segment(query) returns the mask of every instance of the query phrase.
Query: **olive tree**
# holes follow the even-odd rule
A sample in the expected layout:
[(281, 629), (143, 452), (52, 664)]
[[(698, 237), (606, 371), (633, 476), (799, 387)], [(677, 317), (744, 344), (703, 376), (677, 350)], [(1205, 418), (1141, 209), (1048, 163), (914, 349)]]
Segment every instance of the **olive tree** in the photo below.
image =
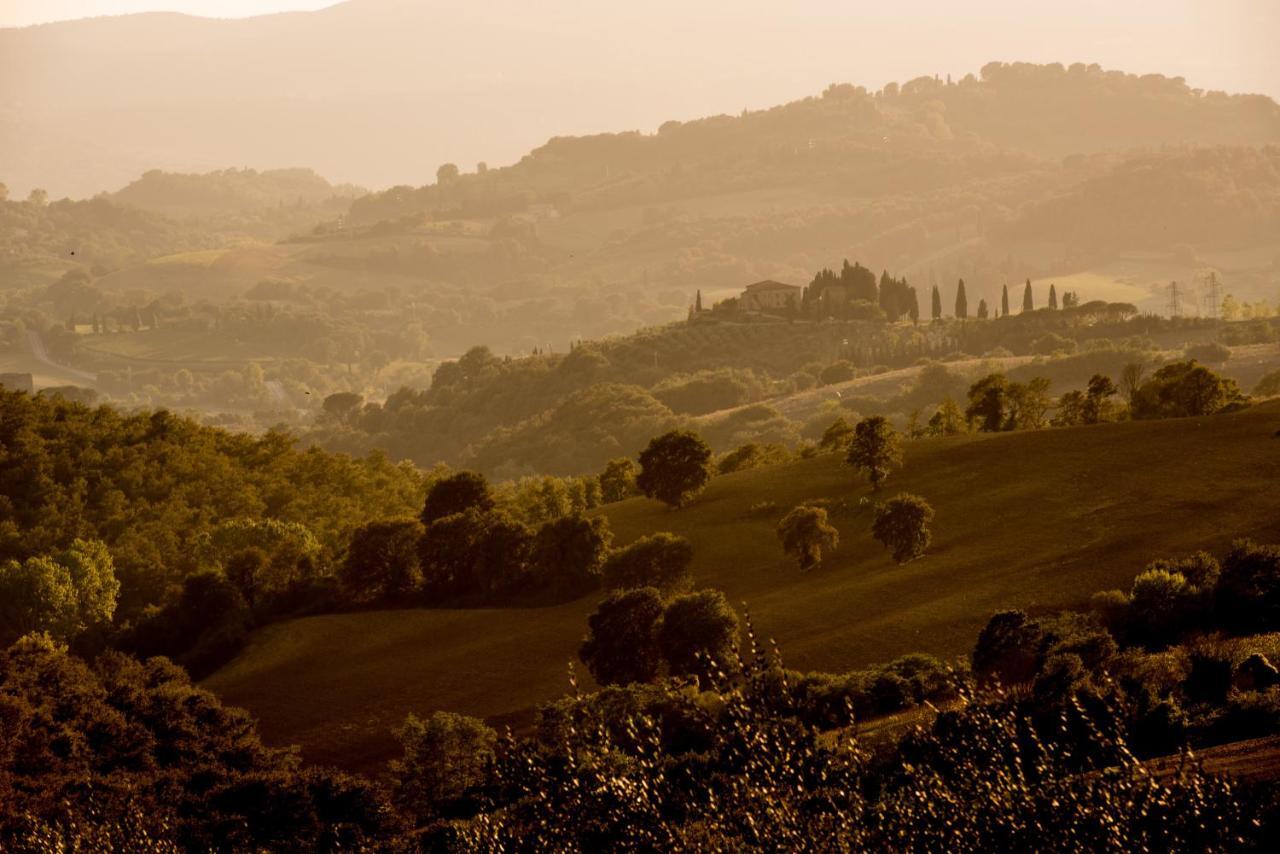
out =
[(932, 540), (929, 525), (935, 515), (932, 507), (922, 497), (906, 493), (901, 493), (894, 498), (876, 505), (872, 529), (873, 536), (892, 552), (894, 560), (901, 564), (922, 556)]
[(828, 512), (824, 508), (803, 504), (796, 507), (783, 517), (777, 528), (777, 534), (785, 552), (789, 555), (796, 557), (802, 570), (807, 570), (821, 562), (823, 549), (835, 549), (840, 541), (837, 529), (828, 522)]

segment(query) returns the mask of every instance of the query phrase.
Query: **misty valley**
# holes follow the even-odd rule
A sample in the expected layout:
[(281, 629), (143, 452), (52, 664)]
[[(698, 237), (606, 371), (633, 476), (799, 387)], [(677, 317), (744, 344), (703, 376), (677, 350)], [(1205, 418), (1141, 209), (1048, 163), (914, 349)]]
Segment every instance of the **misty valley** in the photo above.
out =
[[(776, 106), (664, 122), (650, 131), (561, 132), (508, 163), (440, 162), (425, 182), (375, 136), (448, 119), (391, 106), (437, 84), (408, 73), (425, 6), (357, 0), (321, 10), (225, 20), (153, 13), (1, 29), (0, 124), (0, 851), (458, 851), (1271, 850), (1280, 833), (1280, 416), (1280, 107), (1272, 97), (1195, 88), (1195, 80), (1084, 63), (989, 62), (872, 87), (841, 81)], [(73, 84), (91, 93), (100, 139), (66, 132)], [(541, 129), (510, 83), (491, 108)], [(515, 51), (539, 87), (565, 59), (528, 55)], [(478, 98), (482, 79), (457, 69), (459, 90)], [(319, 59), (349, 48), (347, 78)], [(199, 58), (164, 79), (177, 50)], [(443, 10), (462, 44), (479, 36)]]

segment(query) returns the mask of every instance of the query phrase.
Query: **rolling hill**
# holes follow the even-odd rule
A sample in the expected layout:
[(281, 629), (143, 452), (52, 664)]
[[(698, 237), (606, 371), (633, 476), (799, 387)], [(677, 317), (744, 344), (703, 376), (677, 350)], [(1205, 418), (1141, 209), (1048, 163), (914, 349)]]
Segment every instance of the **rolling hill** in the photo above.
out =
[[(690, 538), (695, 550), (694, 572), (699, 585), (722, 588), (734, 603), (746, 602), (758, 633), (777, 640), (789, 667), (841, 671), (918, 650), (950, 658), (965, 655), (987, 616), (1001, 607), (1048, 608), (1082, 603), (1095, 590), (1126, 585), (1149, 560), (1202, 548), (1221, 549), (1237, 536), (1280, 540), (1280, 494), (1258, 487), (1280, 478), (1280, 404), (1272, 403), (1225, 416), (915, 441), (907, 446), (905, 467), (891, 477), (886, 494), (904, 490), (924, 495), (937, 510), (933, 545), (926, 559), (897, 567), (869, 536), (870, 494), (835, 457), (828, 456), (716, 478), (694, 504), (675, 513), (652, 501), (635, 499), (605, 508), (619, 545), (653, 531), (670, 530)], [(206, 681), (221, 697), (254, 713), (269, 741), (300, 744), (307, 760), (371, 769), (396, 751), (391, 731), (407, 713), (444, 709), (517, 724), (528, 722), (531, 708), (566, 691), (566, 665), (573, 659), (595, 596), (555, 607), (493, 610), (409, 610), (317, 616), (274, 625), (259, 632), (242, 655)], [(802, 575), (778, 548), (773, 529), (780, 515), (799, 502), (826, 501), (843, 543), (817, 571)]]

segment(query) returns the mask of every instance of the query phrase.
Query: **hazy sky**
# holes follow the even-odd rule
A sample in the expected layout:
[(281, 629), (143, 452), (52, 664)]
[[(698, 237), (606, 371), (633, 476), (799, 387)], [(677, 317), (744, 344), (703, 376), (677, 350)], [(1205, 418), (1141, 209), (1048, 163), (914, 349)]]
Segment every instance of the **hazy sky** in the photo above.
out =
[[(959, 3), (951, 0), (775, 0), (771, 3), (690, 0), (683, 13), (695, 17), (711, 15), (734, 19), (734, 32), (777, 33), (779, 50), (807, 41), (828, 41), (812, 29), (841, 30), (849, 29), (849, 67), (856, 67), (857, 48), (866, 38), (899, 44), (905, 72), (969, 72), (988, 59), (1024, 59), (1034, 61), (1097, 61), (1108, 67), (1180, 75), (1196, 86), (1239, 92), (1259, 92), (1280, 98), (1280, 0), (975, 0)], [(336, 0), (0, 0), (0, 26), (15, 26), (88, 16), (164, 10), (219, 17), (232, 17), (334, 6)], [(609, 18), (622, 0), (584, 0), (576, 14), (592, 18)], [(815, 60), (801, 52), (794, 56), (797, 76)], [(419, 0), (424, 4), (447, 5), (461, 0)], [(872, 87), (885, 80), (854, 79)], [(969, 58), (962, 65), (954, 60), (958, 54)]]
[(293, 10), (312, 10), (336, 4), (337, 0), (0, 0), (0, 26), (23, 26), (67, 19), (161, 10), (179, 12), (210, 17), (239, 17)]

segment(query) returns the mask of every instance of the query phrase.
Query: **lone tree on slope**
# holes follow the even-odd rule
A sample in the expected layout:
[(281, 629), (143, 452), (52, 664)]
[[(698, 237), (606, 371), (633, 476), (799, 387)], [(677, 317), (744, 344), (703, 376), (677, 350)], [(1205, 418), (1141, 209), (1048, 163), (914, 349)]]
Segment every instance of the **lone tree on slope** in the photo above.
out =
[(801, 569), (806, 571), (821, 562), (823, 548), (835, 550), (839, 542), (839, 532), (829, 523), (827, 511), (822, 508), (809, 505), (799, 505), (782, 518), (776, 530), (785, 552), (797, 558)]
[(853, 438), (845, 461), (856, 470), (866, 472), (874, 490), (878, 490), (892, 468), (902, 464), (902, 455), (899, 436), (884, 416), (870, 416), (863, 419), (855, 426)]
[(877, 504), (872, 527), (873, 536), (892, 552), (894, 560), (901, 564), (922, 556), (931, 542), (931, 531), (928, 527), (934, 516), (933, 508), (921, 497), (907, 493), (901, 493), (889, 501)]
[(1029, 312), (1034, 310), (1033, 293), (1029, 277), (1026, 281), (1025, 285), (1022, 310), (1025, 312)]
[(641, 471), (636, 480), (636, 485), (645, 496), (663, 501), (673, 508), (682, 506), (703, 489), (711, 476), (711, 450), (700, 437), (690, 431), (672, 431), (653, 439), (640, 456)]

